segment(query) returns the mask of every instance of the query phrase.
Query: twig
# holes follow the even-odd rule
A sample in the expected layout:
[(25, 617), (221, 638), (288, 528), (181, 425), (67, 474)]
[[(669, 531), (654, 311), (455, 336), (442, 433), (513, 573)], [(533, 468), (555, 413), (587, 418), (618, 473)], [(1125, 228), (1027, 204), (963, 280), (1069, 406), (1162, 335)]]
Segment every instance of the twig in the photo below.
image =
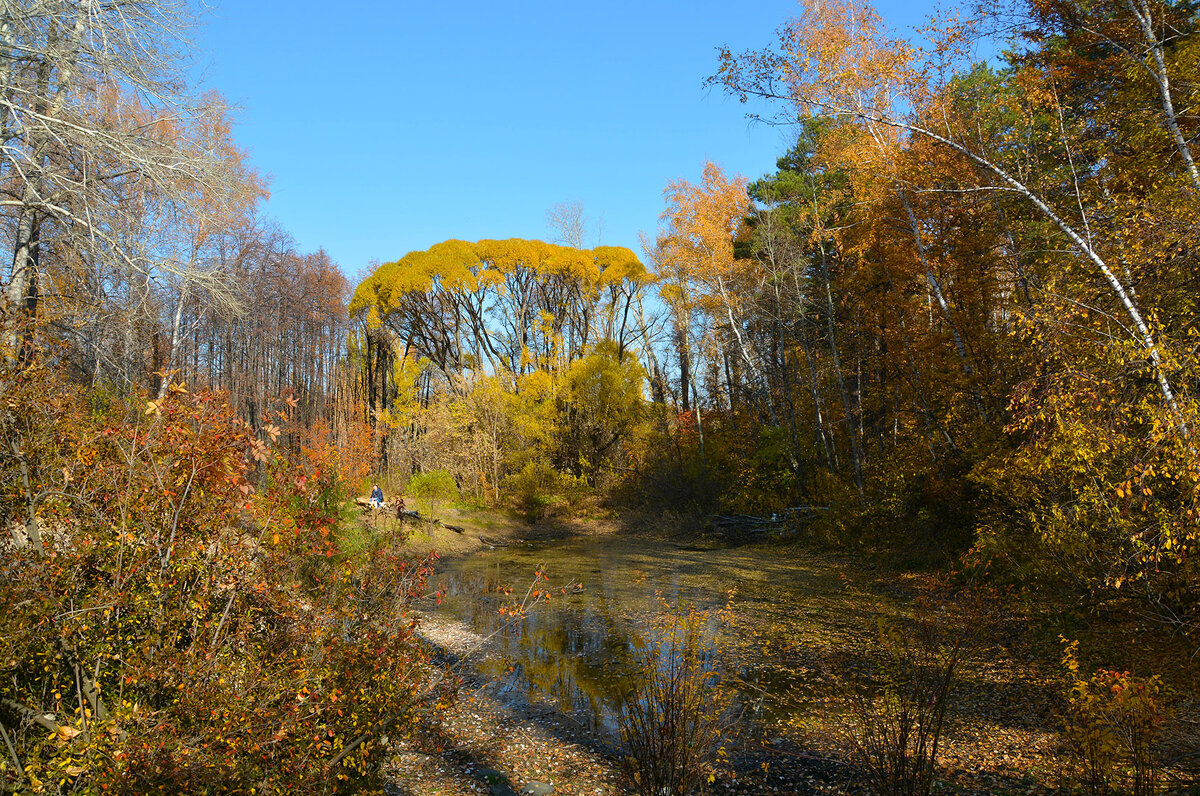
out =
[(233, 602), (237, 595), (236, 586), (232, 592), (216, 629), (212, 640), (211, 647), (215, 650), (222, 630), (230, 611)]
[(77, 694), (77, 699), (79, 704), (81, 721), (83, 726), (83, 732), (85, 741), (90, 737), (89, 726), (87, 719), (87, 706), (84, 699), (81, 681), (80, 667), (77, 661), (73, 666), (75, 678)]
[(17, 774), (18, 783), (24, 782), (24, 776), (23, 769), (18, 756), (6, 730), (2, 722), (0, 722), (0, 736), (2, 736)]

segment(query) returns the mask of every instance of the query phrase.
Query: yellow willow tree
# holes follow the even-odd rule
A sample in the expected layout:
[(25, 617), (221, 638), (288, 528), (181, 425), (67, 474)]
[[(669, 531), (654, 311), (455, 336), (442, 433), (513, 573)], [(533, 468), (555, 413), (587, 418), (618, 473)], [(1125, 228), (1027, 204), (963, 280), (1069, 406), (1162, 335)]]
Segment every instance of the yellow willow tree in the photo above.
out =
[[(951, 190), (994, 192), (1015, 195), (1066, 238), (1080, 263), (1105, 282), (1130, 324), (1129, 332), (1150, 362), (1155, 382), (1178, 430), (1186, 436), (1189, 429), (1171, 381), (1169, 360), (1128, 279), (1123, 278), (1117, 256), (1095, 241), (1078, 191), (1057, 197), (1027, 175), (1018, 147), (992, 148), (955, 108), (950, 84), (964, 64), (972, 27), (955, 21), (930, 27), (932, 44), (922, 50), (890, 33), (869, 3), (859, 0), (837, 0), (807, 4), (799, 17), (780, 28), (777, 46), (760, 51), (737, 54), (724, 49), (719, 71), (710, 79), (744, 100), (751, 96), (786, 101), (803, 112), (859, 121), (883, 153), (920, 138), (959, 156), (974, 168)], [(921, 238), (920, 221), (909, 215), (918, 255), (927, 262), (927, 244)], [(955, 332), (955, 341), (968, 368), (961, 337)], [(949, 316), (943, 297), (938, 296), (939, 307)]]
[(448, 379), (467, 371), (495, 373), (504, 370), (516, 375), (567, 365), (603, 339), (612, 339), (623, 353), (640, 334), (630, 319), (631, 308), (654, 279), (631, 251), (618, 246), (584, 250), (532, 240), (510, 239), (473, 242), (450, 240), (382, 265), (358, 287), (350, 304), (351, 313), (387, 328), (406, 349), (429, 359)]
[[(362, 364), (368, 399), (384, 451), (389, 443), (399, 443), (416, 468), (450, 469), (464, 483), (475, 483), (478, 496), (492, 496), (507, 476), (531, 466), (595, 478), (600, 465), (618, 454), (625, 431), (612, 432), (569, 388), (581, 362), (623, 373), (642, 373), (635, 361), (647, 333), (638, 308), (654, 277), (629, 250), (621, 247), (574, 248), (532, 240), (510, 239), (473, 242), (450, 240), (383, 265), (359, 285), (350, 304), (351, 314), (365, 326), (357, 355)], [(395, 368), (394, 362), (420, 362), (416, 369)], [(416, 406), (400, 425), (387, 422)], [(501, 439), (512, 449), (502, 455)]]

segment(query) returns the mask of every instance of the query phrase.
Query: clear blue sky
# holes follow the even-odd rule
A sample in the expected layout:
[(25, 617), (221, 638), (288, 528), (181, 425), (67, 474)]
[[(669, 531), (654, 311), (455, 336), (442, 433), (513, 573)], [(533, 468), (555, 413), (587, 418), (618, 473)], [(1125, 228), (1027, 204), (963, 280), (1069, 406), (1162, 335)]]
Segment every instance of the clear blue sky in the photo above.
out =
[[(219, 90), (240, 109), (236, 138), (271, 181), (272, 197), (265, 211), (293, 235), (302, 251), (324, 247), (352, 279), (373, 259), (388, 261), (449, 238), (549, 238), (545, 212), (557, 202), (580, 201), (587, 215), (603, 220), (603, 244), (638, 248), (638, 231), (655, 232), (665, 183), (677, 178), (697, 179), (706, 158), (753, 178), (770, 171), (789, 143), (789, 131), (746, 121), (746, 107), (701, 83), (716, 68), (716, 47), (758, 48), (771, 42), (775, 28), (798, 11), (792, 0), (666, 2), (662, 0), (592, 2), (478, 2), (210, 0), (210, 9), (195, 37), (204, 87)], [(880, 9), (892, 25), (914, 25), (925, 10), (891, 0)]]

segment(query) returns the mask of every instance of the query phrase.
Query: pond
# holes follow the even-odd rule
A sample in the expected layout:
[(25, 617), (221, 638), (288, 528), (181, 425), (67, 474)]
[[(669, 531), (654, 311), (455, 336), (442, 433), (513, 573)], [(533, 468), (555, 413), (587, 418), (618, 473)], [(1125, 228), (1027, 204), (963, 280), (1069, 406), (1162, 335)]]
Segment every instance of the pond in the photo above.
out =
[[(1009, 616), (1010, 602), (976, 601), (927, 573), (904, 573), (796, 546), (709, 547), (614, 535), (515, 545), (442, 560), (438, 577), (445, 594), (433, 620), (483, 636), (495, 633), (486, 655), (479, 657), (479, 682), (493, 697), (571, 717), (582, 728), (613, 739), (617, 708), (632, 679), (632, 641), (651, 627), (666, 606), (688, 603), (714, 613), (729, 603), (728, 622), (709, 625), (720, 648), (719, 668), (738, 684), (742, 749), (782, 755), (777, 763), (842, 759), (847, 722), (845, 685), (871, 670), (894, 635), (883, 628), (932, 628), (939, 650), (952, 641), (962, 652), (939, 752), (941, 770), (961, 793), (1056, 792), (1065, 770), (1060, 736), (1063, 684), (1057, 644), (1041, 642), (1045, 633), (1028, 631), (1020, 614)], [(555, 596), (518, 621), (508, 621), (498, 609), (525, 592), (540, 566), (552, 585), (581, 584), (582, 589)], [(927, 659), (906, 658), (922, 670)]]
[[(591, 729), (613, 731), (616, 705), (629, 680), (631, 639), (650, 628), (653, 617), (667, 606), (691, 605), (714, 613), (728, 603), (733, 622), (711, 625), (713, 632), (723, 634), (724, 667), (746, 681), (742, 703), (752, 712), (773, 715), (781, 709), (775, 697), (803, 695), (804, 666), (796, 664), (795, 648), (836, 647), (841, 639), (860, 631), (867, 614), (878, 610), (879, 600), (896, 605), (890, 597), (856, 589), (849, 594), (846, 573), (827, 559), (801, 552), (760, 547), (706, 548), (653, 540), (606, 536), (516, 545), (443, 561), (438, 577), (443, 596), (438, 615), (463, 622), (480, 635), (493, 637), (479, 674), (499, 684), (500, 695), (549, 705)], [(580, 589), (555, 594), (549, 603), (538, 605), (519, 621), (507, 620), (499, 608), (526, 593), (540, 567), (553, 587), (579, 583)]]

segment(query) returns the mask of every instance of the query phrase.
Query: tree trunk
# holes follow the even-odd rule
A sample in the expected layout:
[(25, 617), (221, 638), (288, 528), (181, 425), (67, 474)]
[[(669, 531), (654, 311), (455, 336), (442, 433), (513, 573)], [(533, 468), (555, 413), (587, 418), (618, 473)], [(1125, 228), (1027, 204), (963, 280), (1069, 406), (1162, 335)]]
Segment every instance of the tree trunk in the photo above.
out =
[(857, 433), (854, 422), (855, 414), (852, 409), (840, 361), (834, 317), (834, 306), (831, 293), (830, 276), (824, 244), (822, 242), (819, 246), (822, 272), (825, 284), (827, 320), (830, 350), (844, 412), (850, 445), (855, 483), (860, 499), (865, 501), (865, 491), (863, 479), (861, 455)]
[(180, 332), (183, 310), (187, 295), (187, 285), (186, 280), (180, 290), (173, 318), (172, 332), (165, 362), (162, 368), (163, 373), (156, 398), (160, 401), (165, 397), (171, 382), (170, 372), (176, 356), (180, 338)]
[(1154, 33), (1151, 12), (1147, 0), (1126, 0), (1126, 5), (1137, 19), (1140, 31), (1154, 59), (1154, 65), (1151, 71), (1159, 90), (1166, 124), (1178, 151), (1182, 158), (1194, 188), (1200, 192), (1200, 173), (1193, 159), (1190, 147), (1179, 126), (1171, 94), (1169, 76), (1166, 68), (1162, 41)]

